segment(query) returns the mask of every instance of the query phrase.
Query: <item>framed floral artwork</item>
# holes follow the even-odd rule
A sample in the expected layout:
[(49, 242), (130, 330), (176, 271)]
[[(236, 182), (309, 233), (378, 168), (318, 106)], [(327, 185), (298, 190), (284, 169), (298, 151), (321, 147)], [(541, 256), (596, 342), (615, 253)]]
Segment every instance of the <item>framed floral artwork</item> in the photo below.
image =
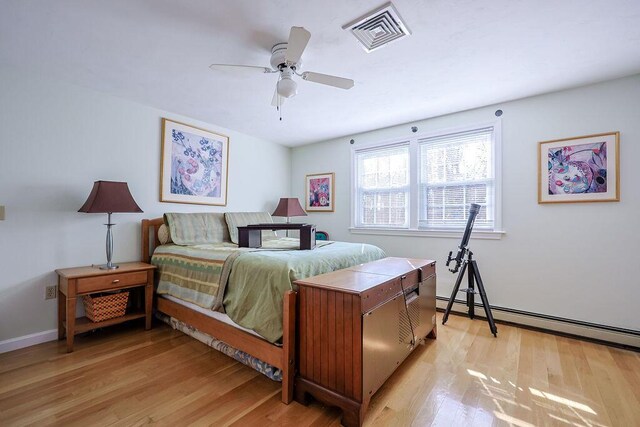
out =
[(538, 179), (539, 183), (538, 194), (538, 203), (594, 202), (620, 201), (619, 165), (619, 132), (611, 132), (563, 139), (539, 142), (538, 155), (539, 162)]
[(334, 212), (334, 200), (335, 196), (334, 191), (334, 173), (324, 173), (322, 174), (318, 174), (306, 175), (305, 179), (306, 211), (317, 212)]
[(223, 135), (163, 118), (162, 123), (161, 202), (200, 204), (225, 206), (227, 202), (227, 188), (229, 149), (229, 138)]

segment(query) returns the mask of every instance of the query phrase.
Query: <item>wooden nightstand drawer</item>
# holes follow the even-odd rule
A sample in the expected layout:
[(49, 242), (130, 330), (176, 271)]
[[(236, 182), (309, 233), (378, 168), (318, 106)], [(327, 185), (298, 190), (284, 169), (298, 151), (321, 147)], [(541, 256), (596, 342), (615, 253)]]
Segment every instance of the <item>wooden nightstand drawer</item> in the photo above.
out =
[(86, 277), (77, 279), (77, 294), (81, 294), (114, 289), (138, 285), (143, 285), (147, 283), (147, 271), (138, 271), (140, 272), (135, 272), (115, 274), (110, 274), (102, 276)]

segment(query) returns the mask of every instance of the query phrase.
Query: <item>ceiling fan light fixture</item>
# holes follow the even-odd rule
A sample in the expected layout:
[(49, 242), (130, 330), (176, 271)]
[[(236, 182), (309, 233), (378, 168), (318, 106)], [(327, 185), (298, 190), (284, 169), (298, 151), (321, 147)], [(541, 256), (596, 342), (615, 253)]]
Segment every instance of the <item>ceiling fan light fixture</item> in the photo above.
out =
[(287, 98), (291, 98), (297, 94), (297, 84), (294, 80), (287, 76), (283, 76), (277, 83), (277, 93), (281, 96)]

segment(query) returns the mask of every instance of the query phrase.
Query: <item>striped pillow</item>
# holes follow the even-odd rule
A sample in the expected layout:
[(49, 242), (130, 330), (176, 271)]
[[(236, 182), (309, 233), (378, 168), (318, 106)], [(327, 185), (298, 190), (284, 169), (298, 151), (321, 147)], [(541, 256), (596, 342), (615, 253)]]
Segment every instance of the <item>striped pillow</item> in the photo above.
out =
[(223, 213), (166, 213), (164, 216), (165, 222), (169, 228), (169, 233), (174, 243), (180, 245), (189, 245), (215, 243), (229, 241), (229, 236)]
[[(238, 227), (253, 224), (273, 223), (273, 220), (271, 216), (268, 212), (228, 212), (224, 214), (228, 227), (229, 235), (232, 243), (238, 244)], [(264, 240), (277, 238), (275, 231), (269, 230), (262, 230), (262, 239)]]

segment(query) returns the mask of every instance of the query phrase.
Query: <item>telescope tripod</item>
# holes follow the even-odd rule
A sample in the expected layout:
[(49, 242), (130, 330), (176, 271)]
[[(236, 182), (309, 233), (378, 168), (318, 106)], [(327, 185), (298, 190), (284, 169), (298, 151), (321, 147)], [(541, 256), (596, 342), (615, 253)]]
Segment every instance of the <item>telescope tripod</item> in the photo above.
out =
[[(467, 259), (463, 260), (460, 272), (455, 283), (453, 290), (446, 309), (443, 316), (442, 324), (444, 325), (448, 319), (455, 297), (458, 292), (466, 292), (466, 303), (468, 307), (468, 314), (471, 319), (474, 319), (475, 311), (474, 298), (475, 294), (479, 294), (481, 299), (487, 320), (492, 334), (497, 338), (497, 329), (492, 314), (491, 310), (481, 277), (478, 268), (477, 263), (473, 258), (473, 253), (469, 250)], [(468, 288), (459, 290), (459, 288), (467, 268), (469, 269), (468, 280)], [(475, 283), (477, 283), (477, 292), (475, 289)]]

